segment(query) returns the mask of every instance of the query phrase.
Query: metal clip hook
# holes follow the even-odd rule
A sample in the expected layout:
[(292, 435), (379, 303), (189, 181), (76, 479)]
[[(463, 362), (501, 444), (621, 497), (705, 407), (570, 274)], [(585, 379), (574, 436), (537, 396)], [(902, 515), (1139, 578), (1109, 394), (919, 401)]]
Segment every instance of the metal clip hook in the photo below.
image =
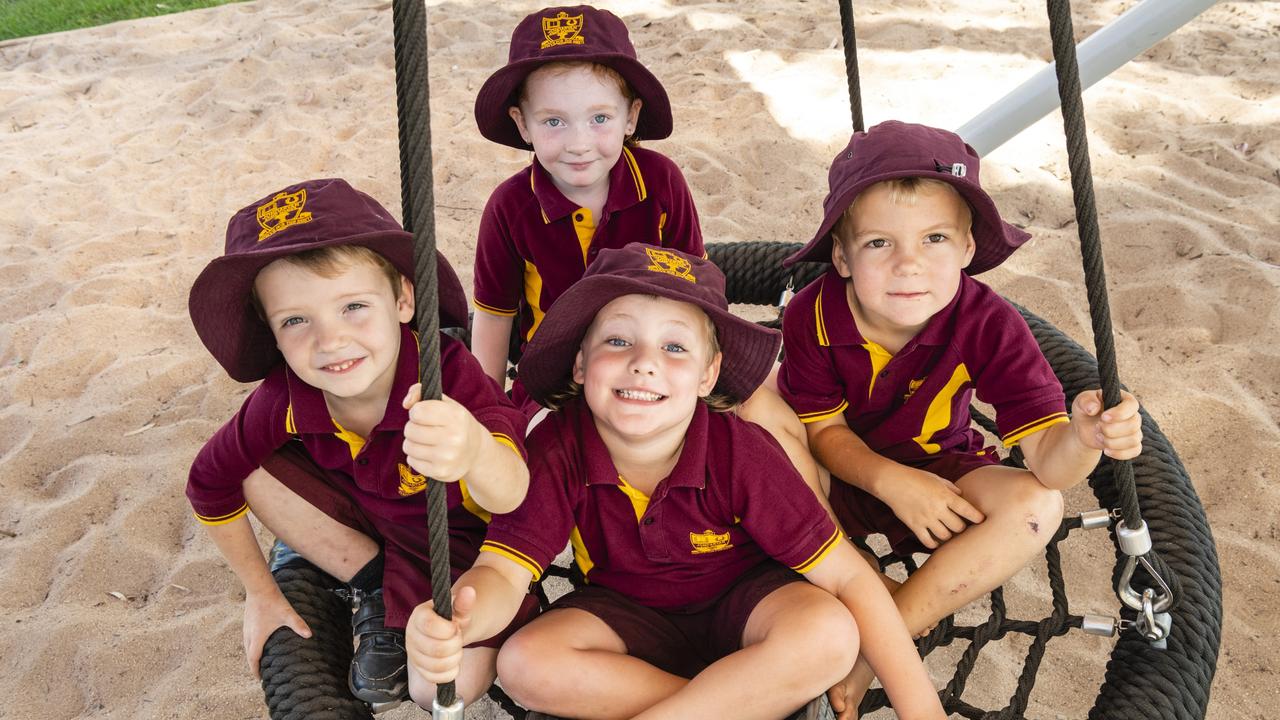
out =
[(794, 276), (788, 278), (787, 286), (785, 288), (782, 292), (778, 301), (778, 305), (779, 311), (784, 310), (794, 295)]

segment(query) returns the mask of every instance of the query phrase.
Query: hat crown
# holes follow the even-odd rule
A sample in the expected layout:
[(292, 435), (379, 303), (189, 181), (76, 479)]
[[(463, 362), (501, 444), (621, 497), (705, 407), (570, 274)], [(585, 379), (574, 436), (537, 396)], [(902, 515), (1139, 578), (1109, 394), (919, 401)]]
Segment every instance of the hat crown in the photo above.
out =
[(341, 179), (320, 179), (291, 185), (240, 210), (229, 221), (226, 234), (224, 255), (231, 255), (278, 250), (299, 245), (298, 251), (306, 250), (305, 246), (336, 239), (372, 233), (402, 232), (400, 225), (379, 203)]
[(842, 193), (843, 189), (863, 183), (868, 177), (936, 176), (939, 172), (949, 174), (979, 188), (980, 159), (975, 151), (956, 134), (942, 129), (897, 121), (885, 121), (863, 132), (855, 132), (849, 143), (832, 162), (828, 176), (829, 191), (828, 202)]
[(547, 8), (525, 17), (513, 31), (509, 52), (509, 63), (533, 58), (560, 57), (570, 61), (576, 55), (614, 53), (636, 59), (636, 54), (625, 25), (618, 17), (609, 12), (584, 5)]
[(586, 271), (584, 278), (602, 276), (631, 279), (653, 287), (653, 294), (673, 300), (711, 305), (724, 310), (728, 309), (725, 293), (725, 277), (720, 269), (710, 260), (672, 250), (636, 242), (617, 249), (603, 249)]

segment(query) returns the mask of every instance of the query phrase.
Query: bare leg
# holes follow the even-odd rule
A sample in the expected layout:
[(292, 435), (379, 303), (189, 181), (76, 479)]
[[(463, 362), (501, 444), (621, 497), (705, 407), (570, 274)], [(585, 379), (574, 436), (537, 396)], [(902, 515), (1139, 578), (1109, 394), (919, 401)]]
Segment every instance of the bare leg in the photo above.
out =
[(717, 661), (701, 672), (681, 691), (662, 700), (637, 717), (645, 720), (728, 717), (744, 719), (775, 720), (804, 705), (844, 678), (856, 657), (859, 639), (857, 629), (847, 608), (830, 594), (804, 581), (780, 587), (761, 601), (753, 611), (743, 632), (742, 649)]
[(498, 657), (497, 667), (504, 689), (524, 707), (568, 718), (589, 718), (606, 720), (633, 717), (657, 702), (679, 691), (689, 682), (626, 654), (626, 647), (620, 637), (599, 618), (584, 610), (568, 608), (548, 612), (522, 628), (503, 645)]
[(335, 578), (345, 582), (377, 555), (378, 545), (368, 536), (333, 519), (292, 491), (264, 470), (258, 469), (245, 480), (243, 487), (249, 505), (254, 514), (269, 530), (301, 555)]
[[(455, 682), (458, 697), (463, 701), (464, 705), (469, 705), (485, 693), (492, 684), (496, 675), (496, 659), (499, 651), (495, 648), (469, 647), (463, 649), (462, 663), (459, 676)], [(436, 691), (436, 685), (423, 679), (410, 663), (408, 667), (410, 697), (422, 708), (429, 710), (432, 706)]]
[[(1045, 488), (1030, 472), (1001, 466), (990, 466), (969, 472), (957, 482), (967, 500), (984, 513), (986, 521), (968, 528), (945, 543), (910, 577), (891, 593), (912, 637), (918, 637), (932, 629), (940, 620), (999, 586), (1042, 551), (1055, 532), (1062, 518), (1063, 502), (1060, 492)], [(864, 692), (874, 677), (865, 661), (859, 657), (854, 681), (861, 681)]]

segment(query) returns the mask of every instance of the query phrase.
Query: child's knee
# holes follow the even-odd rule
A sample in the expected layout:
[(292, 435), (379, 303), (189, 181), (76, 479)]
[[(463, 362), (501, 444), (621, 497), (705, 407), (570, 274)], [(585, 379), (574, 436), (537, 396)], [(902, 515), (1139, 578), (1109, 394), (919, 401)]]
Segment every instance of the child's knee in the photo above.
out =
[(542, 707), (546, 704), (541, 702), (552, 677), (540, 675), (540, 670), (559, 666), (549, 655), (550, 648), (536, 626), (531, 633), (527, 626), (504, 642), (496, 657), (496, 674), (505, 692), (524, 707)]
[(806, 668), (805, 673), (831, 671), (828, 687), (844, 677), (853, 665), (859, 653), (860, 636), (856, 623), (847, 607), (831, 596), (827, 596), (822, 602), (813, 604), (804, 613), (794, 613), (794, 620), (800, 624), (793, 638), (799, 652), (806, 659), (798, 666)]
[(1062, 494), (1057, 490), (1047, 488), (1028, 473), (1022, 481), (1011, 484), (1005, 503), (1004, 511), (1009, 521), (1017, 526), (1018, 530), (1037, 540), (1042, 544), (1048, 542), (1057, 530), (1063, 518), (1064, 504)]

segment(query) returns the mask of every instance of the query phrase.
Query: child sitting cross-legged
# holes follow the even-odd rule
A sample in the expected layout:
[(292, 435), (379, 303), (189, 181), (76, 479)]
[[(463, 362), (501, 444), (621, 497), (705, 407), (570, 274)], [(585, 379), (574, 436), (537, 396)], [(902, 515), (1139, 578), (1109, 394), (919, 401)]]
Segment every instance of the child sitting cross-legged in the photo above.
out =
[[(1118, 406), (1104, 409), (1100, 390), (1078, 394), (1068, 415), (1062, 388), (1022, 317), (1013, 306), (972, 276), (997, 266), (1030, 236), (1004, 221), (979, 182), (979, 158), (952, 132), (891, 120), (856, 134), (832, 163), (822, 225), (808, 245), (785, 262), (830, 262), (831, 269), (796, 295), (784, 312), (785, 357), (779, 375), (779, 391), (806, 424), (813, 454), (831, 473), (830, 503), (845, 530), (858, 537), (883, 532), (898, 555), (931, 551), (930, 559), (893, 593), (910, 633), (921, 635), (943, 618), (1003, 583), (1046, 545), (1062, 521), (1062, 490), (1082, 482), (1104, 454), (1117, 459), (1137, 456), (1142, 440), (1138, 402), (1127, 392)], [(969, 407), (973, 396), (993, 406), (1003, 445), (1021, 445), (1028, 471), (1002, 466), (996, 452), (971, 425)], [(852, 705), (870, 682), (870, 670), (861, 664), (845, 690)]]
[[(235, 381), (260, 381), (237, 413), (202, 447), (191, 468), (186, 492), (197, 516), (245, 588), (243, 644), (251, 669), (256, 675), (265, 640), (280, 626), (309, 637), (310, 630), (273, 581), (247, 517), (250, 512), (301, 556), (349, 586), (357, 603), (352, 628), (360, 640), (350, 667), (349, 685), (355, 696), (377, 706), (398, 702), (406, 692), (428, 705), (435, 690), (406, 668), (403, 629), (413, 607), (431, 596), (424, 476), (448, 482), (450, 553), (460, 572), (476, 556), (490, 512), (510, 511), (524, 499), (528, 476), (523, 457), (524, 416), (483, 372), (462, 343), (440, 333), (441, 399), (417, 402), (418, 348), (413, 323), (413, 239), (378, 202), (338, 178), (293, 184), (242, 209), (229, 221), (224, 255), (210, 262), (193, 285), (188, 306), (199, 337)], [(456, 275), (442, 255), (436, 254), (440, 327), (466, 325), (466, 298)], [(484, 691), (492, 680), (499, 636), (467, 650), (469, 674), (458, 683), (467, 701)], [(513, 629), (537, 607), (530, 595), (520, 600)]]
[(536, 711), (573, 718), (783, 718), (844, 679), (860, 650), (879, 676), (901, 718), (943, 718), (942, 707), (887, 590), (830, 519), (770, 434), (722, 409), (753, 392), (770, 370), (778, 350), (779, 335), (728, 313), (722, 273), (706, 259), (635, 243), (601, 252), (584, 277), (552, 306), (521, 362), (521, 376), (532, 398), (556, 408), (529, 436), (531, 485), (527, 500), (514, 512), (493, 517), (480, 557), (455, 585), (455, 618), (445, 622), (425, 604), (416, 609), (407, 629), (410, 664), (430, 681), (441, 682), (467, 670), (458, 648), (496, 633), (510, 622), (531, 580), (537, 580), (568, 541), (587, 584), (563, 597), (504, 644), (497, 659), (500, 682), (513, 699)]

